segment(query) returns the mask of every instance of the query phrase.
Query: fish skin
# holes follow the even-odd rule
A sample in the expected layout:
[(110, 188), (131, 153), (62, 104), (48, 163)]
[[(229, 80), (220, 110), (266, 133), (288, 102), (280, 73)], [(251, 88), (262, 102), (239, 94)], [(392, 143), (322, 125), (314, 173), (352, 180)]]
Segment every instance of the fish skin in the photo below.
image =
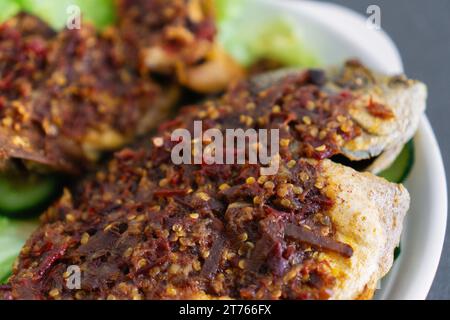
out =
[[(409, 79), (404, 76), (385, 76), (373, 72), (361, 65), (355, 64), (347, 64), (346, 68), (350, 74), (358, 74), (359, 70), (363, 69), (372, 76), (361, 88), (356, 88), (356, 92), (362, 94), (360, 100), (355, 102), (350, 111), (352, 117), (363, 129), (362, 135), (351, 141), (343, 148), (344, 154), (351, 160), (355, 161), (378, 157), (367, 169), (374, 173), (378, 173), (390, 166), (401, 151), (403, 146), (413, 137), (419, 125), (420, 119), (426, 110), (427, 90), (426, 85), (418, 81)], [(375, 117), (369, 113), (365, 107), (369, 98), (387, 106), (393, 113), (394, 117), (390, 119), (383, 119)]]
[(368, 172), (362, 173), (356, 171), (351, 168), (334, 163), (329, 160), (323, 160), (320, 165), (321, 172), (327, 182), (325, 193), (333, 199), (335, 204), (330, 210), (329, 215), (336, 229), (336, 239), (350, 245), (354, 251), (353, 256), (349, 259), (333, 253), (324, 253), (322, 258), (329, 262), (337, 279), (331, 299), (371, 299), (376, 289), (377, 282), (391, 269), (394, 259), (394, 249), (398, 246), (403, 226), (403, 221), (410, 206), (410, 196), (407, 190), (402, 185), (391, 183)]
[[(341, 149), (341, 153), (351, 161), (358, 161), (370, 159), (375, 159), (365, 170), (376, 174), (389, 167), (401, 151), (404, 144), (413, 137), (419, 125), (420, 120), (426, 109), (427, 91), (426, 85), (419, 81), (408, 79), (405, 75), (389, 76), (376, 73), (355, 60), (350, 60), (341, 68), (329, 68), (325, 70), (326, 79), (322, 89), (326, 92), (333, 94), (348, 92), (357, 97), (349, 109), (349, 113), (354, 122), (362, 128), (362, 134), (345, 144)], [(252, 83), (259, 89), (263, 89), (291, 74), (299, 73), (299, 69), (283, 69), (254, 77)], [(370, 101), (382, 104), (393, 113), (393, 118), (385, 119), (372, 115), (366, 108)]]

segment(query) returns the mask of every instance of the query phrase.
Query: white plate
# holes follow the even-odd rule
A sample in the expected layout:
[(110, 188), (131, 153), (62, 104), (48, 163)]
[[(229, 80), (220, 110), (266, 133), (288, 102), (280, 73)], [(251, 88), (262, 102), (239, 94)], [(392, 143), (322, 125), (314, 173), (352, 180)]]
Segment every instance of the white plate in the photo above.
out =
[[(444, 168), (440, 151), (431, 127), (425, 115), (415, 138), (416, 159), (412, 173), (405, 184), (412, 197), (411, 207), (405, 222), (401, 245), (401, 253), (387, 277), (383, 279), (375, 297), (377, 299), (425, 299), (431, 286), (440, 258), (445, 236), (447, 213), (447, 191)], [(301, 35), (305, 44), (319, 55), (325, 64), (338, 64), (351, 57), (358, 58), (372, 68), (388, 74), (401, 73), (403, 69), (401, 58), (395, 45), (384, 31), (371, 30), (366, 25), (366, 18), (346, 8), (332, 4), (306, 1), (255, 0), (248, 8), (253, 15), (281, 15), (298, 23)]]

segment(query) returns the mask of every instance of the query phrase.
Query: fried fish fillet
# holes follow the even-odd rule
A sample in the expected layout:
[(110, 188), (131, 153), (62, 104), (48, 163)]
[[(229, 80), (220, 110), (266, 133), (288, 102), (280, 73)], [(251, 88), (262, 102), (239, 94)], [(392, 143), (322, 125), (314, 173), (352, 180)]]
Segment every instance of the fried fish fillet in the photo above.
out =
[[(409, 195), (404, 187), (390, 183), (369, 173), (361, 173), (327, 160), (300, 160), (294, 165), (284, 163), (278, 175), (257, 177), (255, 168), (246, 166), (230, 167), (225, 165), (213, 167), (190, 166), (179, 169), (157, 166), (147, 169), (148, 158), (141, 152), (121, 152), (110, 165), (108, 171), (97, 175), (97, 179), (83, 185), (81, 193), (66, 193), (59, 203), (44, 215), (43, 224), (26, 243), (16, 264), (5, 298), (12, 299), (286, 299), (346, 299), (371, 298), (377, 282), (392, 266), (394, 248), (398, 243), (404, 217), (409, 205)], [(66, 287), (67, 267), (77, 265), (82, 272), (81, 289), (72, 291)], [(165, 179), (180, 179), (176, 183), (170, 182), (163, 187), (153, 178), (165, 175)], [(310, 178), (305, 182), (301, 180), (305, 174)], [(196, 186), (194, 181), (203, 182)]]
[[(374, 173), (378, 173), (389, 167), (399, 154), (405, 143), (411, 139), (417, 130), (421, 116), (425, 113), (427, 94), (427, 87), (419, 81), (408, 79), (404, 75), (394, 76), (387, 76), (374, 72), (355, 60), (351, 60), (342, 68), (331, 68), (324, 73), (315, 75), (322, 86), (321, 90), (331, 96), (336, 95), (346, 96), (349, 100), (345, 108), (347, 115), (360, 131), (356, 135), (339, 146), (339, 154), (351, 161), (372, 160), (366, 163), (366, 170)], [(275, 82), (281, 82), (291, 74), (298, 74), (299, 70), (282, 70), (254, 77), (254, 84), (261, 89), (272, 86)], [(338, 130), (344, 132), (351, 127), (345, 124)], [(314, 107), (311, 103), (310, 108)]]
[(403, 220), (409, 208), (410, 202), (410, 195), (403, 186), (390, 183), (369, 173), (358, 173), (348, 167), (338, 165), (330, 161), (324, 161), (321, 165), (323, 174), (328, 183), (325, 192), (333, 200), (334, 204), (330, 210), (329, 215), (335, 225), (337, 239), (348, 244), (354, 249), (354, 253), (350, 260), (335, 254), (324, 254), (323, 259), (329, 261), (337, 279), (331, 299), (352, 299), (359, 298), (370, 299), (374, 293), (378, 281), (385, 276), (392, 266), (394, 249), (398, 246), (402, 230)]
[[(42, 22), (33, 17), (21, 14), (1, 26), (0, 33), (2, 53), (0, 57), (1, 79), (0, 98), (2, 105), (0, 112), (0, 157), (4, 167), (11, 163), (10, 159), (21, 159), (25, 165), (34, 170), (38, 167), (47, 170), (74, 173), (98, 159), (102, 151), (117, 149), (138, 135), (146, 132), (162, 119), (174, 102), (175, 94), (173, 88), (165, 88), (145, 75), (141, 75), (136, 64), (137, 52), (118, 36), (117, 30), (112, 28), (99, 35), (90, 25), (85, 25), (79, 30), (64, 30), (52, 37), (46, 36), (52, 33)], [(39, 25), (45, 31), (39, 32), (37, 28), (30, 34), (26, 29), (31, 24)]]
[[(377, 281), (391, 268), (394, 248), (398, 245), (403, 219), (409, 207), (409, 194), (403, 186), (390, 183), (369, 173), (360, 173), (326, 159), (340, 152), (340, 146), (358, 136), (361, 130), (351, 117), (348, 107), (354, 99), (349, 93), (328, 93), (320, 89), (324, 73), (310, 70), (291, 75), (263, 88), (252, 81), (242, 82), (231, 88), (223, 97), (183, 109), (177, 118), (162, 124), (148, 146), (134, 150), (127, 149), (119, 152), (107, 167), (72, 190), (67, 190), (62, 199), (44, 214), (41, 227), (34, 233), (24, 247), (16, 264), (4, 297), (14, 299), (189, 299), (193, 298), (270, 299), (344, 299), (371, 298)], [(173, 164), (172, 149), (178, 143), (171, 138), (173, 130), (183, 128), (193, 133), (196, 120), (202, 120), (203, 127), (219, 129), (222, 133), (231, 128), (280, 129), (278, 172), (272, 175), (261, 175), (261, 164)], [(66, 285), (67, 267), (77, 265), (82, 273), (81, 290), (69, 290)], [(231, 147), (223, 144), (224, 151)]]
[[(205, 0), (199, 1), (122, 0), (117, 2), (119, 17), (118, 25), (98, 34), (90, 25), (83, 25), (80, 30), (63, 30), (57, 35), (45, 23), (34, 17), (22, 13), (0, 26), (0, 171), (9, 171), (17, 167), (17, 160), (31, 170), (76, 173), (95, 162), (105, 151), (115, 150), (153, 128), (161, 121), (176, 102), (180, 83), (200, 92), (209, 92), (221, 90), (232, 80), (243, 76), (240, 67), (217, 46), (215, 39), (215, 28), (211, 3)], [(148, 72), (164, 73), (169, 79), (163, 82), (154, 80)]]
[(145, 69), (164, 74), (176, 74), (179, 81), (184, 85), (198, 92), (215, 93), (225, 89), (229, 83), (244, 76), (243, 69), (223, 50), (216, 40), (216, 31), (213, 0), (118, 0), (119, 25), (126, 39), (136, 44), (140, 51), (141, 65)]
[[(427, 93), (426, 85), (416, 80), (408, 79), (403, 75), (397, 76), (381, 75), (373, 72), (359, 62), (350, 60), (341, 67), (324, 70), (313, 69), (307, 70), (281, 70), (256, 76), (247, 81), (235, 85), (220, 99), (181, 112), (182, 118), (194, 120), (199, 119), (208, 123), (207, 127), (255, 129), (279, 129), (281, 141), (280, 145), (282, 152), (290, 152), (294, 158), (305, 157), (317, 159), (330, 158), (341, 163), (353, 166), (359, 169), (377, 173), (390, 166), (405, 143), (413, 137), (425, 109)], [(184, 121), (174, 120), (173, 130)]]

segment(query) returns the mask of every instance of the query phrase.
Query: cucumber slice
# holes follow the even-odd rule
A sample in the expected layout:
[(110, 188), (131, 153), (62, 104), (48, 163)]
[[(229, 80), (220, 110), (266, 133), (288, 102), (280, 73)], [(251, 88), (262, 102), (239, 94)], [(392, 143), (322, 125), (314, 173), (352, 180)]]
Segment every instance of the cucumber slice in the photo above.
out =
[(258, 6), (258, 1), (254, 0), (215, 0), (216, 12), (218, 18), (217, 21), (219, 32), (218, 40), (228, 53), (244, 66), (249, 66), (261, 59), (266, 59), (273, 60), (280, 63), (285, 66), (300, 67), (306, 66), (311, 67), (320, 65), (320, 61), (312, 51), (307, 48), (302, 39), (300, 30), (295, 21), (284, 16), (274, 14), (270, 12), (260, 12), (256, 15), (247, 14), (256, 6)]
[(400, 183), (404, 182), (408, 176), (411, 170), (414, 163), (414, 144), (411, 139), (404, 147), (400, 154), (391, 166), (391, 167), (385, 170), (378, 175), (382, 177), (391, 182)]
[(14, 254), (8, 257), (3, 261), (0, 261), (0, 284), (4, 284), (8, 282), (8, 280), (12, 273), (12, 266), (15, 260), (19, 254), (19, 252), (16, 253), (18, 254)]
[(0, 283), (6, 282), (11, 273), (13, 263), (19, 254), (22, 247), (30, 235), (38, 226), (38, 221), (34, 219), (30, 220), (22, 220), (18, 221), (10, 219), (4, 217), (0, 217)]
[(54, 176), (24, 175), (0, 175), (0, 215), (16, 218), (27, 216), (38, 213), (51, 203), (51, 202), (60, 192), (61, 188), (61, 184), (58, 178)]
[(394, 261), (397, 260), (401, 253), (401, 244), (399, 244), (399, 246), (395, 248), (394, 253)]

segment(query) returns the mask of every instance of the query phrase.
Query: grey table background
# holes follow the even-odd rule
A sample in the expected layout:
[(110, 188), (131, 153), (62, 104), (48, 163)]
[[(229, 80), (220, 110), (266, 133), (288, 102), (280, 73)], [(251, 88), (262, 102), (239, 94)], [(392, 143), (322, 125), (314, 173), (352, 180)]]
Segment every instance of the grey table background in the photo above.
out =
[[(427, 113), (439, 142), (447, 172), (447, 181), (449, 181), (450, 173), (450, 72), (450, 0), (327, 0), (349, 7), (365, 15), (368, 6), (372, 4), (379, 5), (382, 13), (381, 26), (388, 32), (400, 49), (404, 62), (406, 71), (409, 76), (426, 82), (429, 87), (429, 97)], [(438, 271), (427, 299), (450, 299), (450, 239), (449, 224), (447, 224), (446, 240)]]

